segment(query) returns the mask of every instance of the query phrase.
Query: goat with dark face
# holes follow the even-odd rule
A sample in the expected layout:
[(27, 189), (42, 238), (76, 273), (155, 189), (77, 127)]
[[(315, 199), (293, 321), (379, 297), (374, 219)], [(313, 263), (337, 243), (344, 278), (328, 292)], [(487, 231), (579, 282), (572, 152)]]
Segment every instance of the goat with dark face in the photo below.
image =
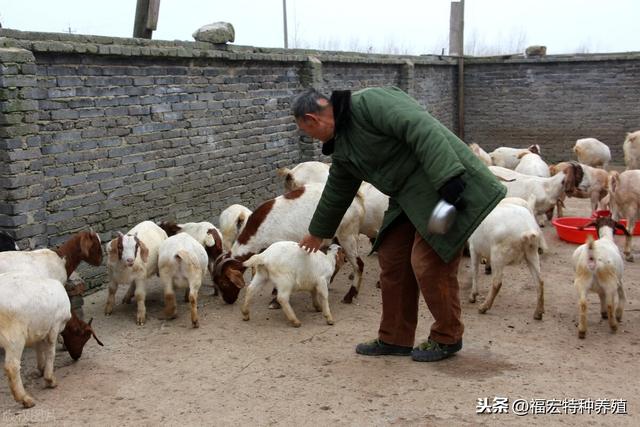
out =
[(87, 341), (93, 336), (97, 343), (101, 346), (103, 346), (103, 344), (97, 337), (91, 325), (93, 318), (87, 323), (76, 316), (73, 310), (71, 310), (71, 318), (67, 323), (64, 329), (61, 333), (66, 348), (73, 360), (77, 360), (81, 357), (83, 349)]

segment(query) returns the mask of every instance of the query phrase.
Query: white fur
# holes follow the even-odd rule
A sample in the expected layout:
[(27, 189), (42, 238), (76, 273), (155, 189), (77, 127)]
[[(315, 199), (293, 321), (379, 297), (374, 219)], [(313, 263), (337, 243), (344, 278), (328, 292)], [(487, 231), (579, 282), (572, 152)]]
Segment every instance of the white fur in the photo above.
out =
[(469, 147), (476, 156), (477, 157), (487, 166), (491, 166), (493, 163), (490, 155), (477, 144), (476, 143), (472, 143), (468, 145), (470, 146)]
[[(146, 292), (146, 284), (149, 278), (158, 274), (158, 252), (160, 245), (167, 237), (167, 233), (151, 221), (144, 221), (132, 228), (123, 238), (123, 251), (121, 259), (117, 257), (117, 239), (114, 239), (107, 244), (107, 271), (109, 279), (109, 293), (105, 308), (105, 315), (111, 315), (113, 308), (117, 288), (119, 284), (129, 285), (129, 289), (123, 299), (123, 303), (129, 303), (135, 292), (137, 306), (137, 324), (144, 325), (146, 318), (146, 308), (145, 304)], [(148, 258), (145, 263), (141, 256), (141, 248), (135, 253), (135, 236), (148, 249)]]
[(34, 405), (33, 398), (25, 392), (20, 375), (21, 358), (24, 347), (35, 347), (37, 358), (37, 367), (45, 379), (46, 385), (52, 388), (57, 385), (53, 372), (57, 336), (64, 328), (71, 315), (69, 299), (61, 281), (37, 276), (31, 271), (11, 272), (0, 274), (0, 345), (5, 351), (5, 370), (14, 399), (29, 408)]
[(474, 303), (478, 294), (477, 279), (479, 272), (479, 265), (482, 258), (490, 262), (492, 270), (492, 287), (489, 295), (479, 310), (482, 314), (490, 309), (502, 284), (504, 266), (521, 262), (524, 258), (531, 273), (534, 283), (538, 288), (537, 306), (534, 315), (534, 319), (541, 319), (544, 312), (544, 285), (540, 275), (540, 265), (538, 252), (541, 242), (541, 232), (530, 210), (522, 206), (511, 203), (504, 203), (497, 206), (482, 222), (469, 239), (469, 248), (471, 256), (472, 274), (472, 289), (469, 301)]
[[(246, 242), (242, 243), (238, 240), (233, 244), (230, 254), (232, 258), (238, 258), (250, 254), (257, 254), (275, 242), (284, 240), (299, 241), (308, 233), (308, 228), (324, 188), (324, 184), (310, 184), (305, 186), (305, 191), (300, 197), (291, 199), (281, 196), (277, 197), (270, 211), (253, 236)], [(364, 209), (361, 197), (357, 196), (346, 212), (336, 232), (336, 236), (345, 252), (348, 260), (354, 270), (353, 291), (358, 292), (362, 281), (362, 271), (358, 264), (358, 240), (360, 225), (364, 216)]]
[(202, 243), (197, 240), (185, 231), (168, 238), (161, 243), (159, 248), (158, 263), (160, 280), (164, 287), (165, 309), (166, 317), (175, 318), (177, 314), (174, 287), (186, 288), (187, 292), (185, 299), (190, 302), (192, 326), (199, 327), (197, 308), (198, 293), (207, 270), (208, 262), (208, 257)]
[(601, 313), (603, 318), (608, 318), (610, 327), (614, 333), (617, 329), (617, 322), (621, 320), (626, 300), (622, 283), (622, 277), (624, 269), (624, 264), (620, 252), (613, 239), (613, 229), (607, 225), (599, 228), (600, 239), (594, 241), (590, 234), (587, 243), (580, 246), (574, 251), (572, 258), (574, 269), (574, 285), (578, 293), (579, 319), (578, 329), (580, 339), (585, 337), (587, 326), (586, 318), (587, 306), (586, 298), (588, 292), (599, 293), (601, 305)]
[(538, 154), (541, 154), (539, 145), (533, 145), (525, 149), (506, 147), (500, 147), (496, 149), (489, 154), (493, 165), (507, 168), (512, 170), (516, 168), (520, 161), (520, 156), (528, 153), (537, 151)]
[(632, 252), (632, 237), (636, 222), (640, 216), (640, 170), (628, 170), (621, 173), (615, 172), (610, 173), (609, 180), (610, 204), (613, 218), (617, 220), (623, 218), (627, 218), (627, 229), (630, 235), (625, 237), (624, 255), (627, 261), (633, 261), (634, 259)]
[(249, 309), (250, 303), (256, 292), (266, 284), (271, 283), (278, 291), (277, 298), (285, 314), (293, 326), (297, 327), (301, 324), (290, 305), (289, 300), (291, 293), (295, 291), (307, 291), (311, 293), (313, 304), (317, 311), (322, 311), (328, 324), (334, 324), (328, 303), (328, 285), (334, 273), (339, 249), (338, 245), (331, 245), (326, 254), (319, 251), (315, 253), (309, 254), (299, 247), (297, 242), (287, 241), (281, 241), (273, 244), (263, 252), (253, 256), (248, 260), (244, 262), (244, 266), (255, 268), (256, 272), (246, 292), (244, 303), (242, 307), (243, 319), (248, 321), (250, 316)]
[(623, 148), (625, 163), (627, 170), (636, 169), (640, 169), (640, 130), (630, 133), (628, 133), (623, 144)]
[(231, 248), (237, 237), (245, 226), (247, 220), (253, 211), (239, 204), (233, 204), (221, 212), (219, 220), (220, 229), (223, 241), (223, 248), (225, 252), (228, 252)]
[(520, 161), (514, 170), (519, 173), (527, 175), (542, 177), (550, 177), (549, 166), (542, 159), (538, 154), (532, 153), (527, 153), (520, 158)]
[(577, 140), (573, 148), (573, 150), (579, 162), (594, 167), (606, 168), (611, 160), (610, 150), (608, 146), (595, 138), (584, 138)]

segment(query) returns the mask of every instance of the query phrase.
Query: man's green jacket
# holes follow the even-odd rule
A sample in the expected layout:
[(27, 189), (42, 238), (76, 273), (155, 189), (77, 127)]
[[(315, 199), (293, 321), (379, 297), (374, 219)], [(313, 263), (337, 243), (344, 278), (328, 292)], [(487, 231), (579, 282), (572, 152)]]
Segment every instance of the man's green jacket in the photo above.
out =
[[(352, 94), (350, 106), (333, 106), (341, 113), (336, 119), (336, 131), (329, 178), (310, 225), (309, 232), (318, 237), (331, 238), (356, 194), (362, 181), (367, 181), (390, 197), (390, 202), (373, 249), (377, 248), (389, 226), (403, 211), (421, 235), (446, 263), (452, 260), (460, 251), (464, 243), (479, 224), (505, 195), (506, 189), (471, 151), (468, 146), (428, 113), (412, 98), (397, 87), (363, 89)], [(450, 179), (460, 174), (466, 186), (462, 196), (466, 207), (458, 213), (453, 226), (445, 236), (427, 233), (428, 219), (440, 197), (437, 191)]]

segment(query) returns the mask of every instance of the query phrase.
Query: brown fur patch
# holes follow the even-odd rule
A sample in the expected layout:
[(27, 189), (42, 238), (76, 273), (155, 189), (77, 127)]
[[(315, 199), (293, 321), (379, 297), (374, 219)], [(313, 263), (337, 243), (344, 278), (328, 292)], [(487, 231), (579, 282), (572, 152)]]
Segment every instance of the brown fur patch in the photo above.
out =
[(68, 277), (75, 270), (81, 261), (85, 261), (94, 266), (99, 266), (102, 262), (102, 248), (97, 234), (93, 232), (82, 231), (75, 234), (63, 244), (53, 250), (62, 258), (65, 258), (65, 266)]
[(143, 262), (145, 263), (148, 261), (149, 251), (146, 245), (136, 237), (134, 237), (137, 247), (139, 247), (140, 251), (140, 256)]
[(158, 223), (158, 226), (166, 232), (168, 237), (170, 237), (180, 232), (182, 229), (178, 224), (172, 221), (165, 221)]
[(284, 194), (284, 198), (287, 199), (295, 199), (301, 197), (305, 191), (305, 187), (301, 187), (294, 190), (288, 192)]
[(241, 244), (246, 244), (251, 237), (255, 235), (259, 227), (264, 221), (271, 210), (275, 202), (275, 199), (272, 199), (265, 202), (258, 207), (249, 217), (245, 226), (243, 230), (238, 237), (237, 242)]
[(103, 346), (96, 336), (91, 326), (91, 321), (87, 323), (77, 317), (73, 309), (71, 312), (72, 316), (65, 326), (65, 327), (61, 334), (66, 347), (72, 359), (77, 360), (80, 358), (84, 347), (86, 343), (92, 336), (95, 338), (99, 345)]

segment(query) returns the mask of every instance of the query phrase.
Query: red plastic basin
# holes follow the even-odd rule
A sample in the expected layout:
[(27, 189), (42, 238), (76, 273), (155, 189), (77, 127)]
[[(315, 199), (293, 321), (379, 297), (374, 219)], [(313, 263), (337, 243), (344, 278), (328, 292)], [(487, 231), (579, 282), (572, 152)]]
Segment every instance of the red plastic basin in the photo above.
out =
[[(552, 223), (556, 229), (559, 238), (568, 242), (579, 244), (585, 243), (588, 235), (591, 234), (597, 240), (597, 233), (594, 226), (587, 227), (581, 230), (578, 227), (582, 226), (594, 220), (593, 218), (577, 217), (562, 217), (560, 218), (553, 218)], [(640, 222), (637, 222), (632, 235), (640, 235)], [(626, 219), (619, 220), (626, 228)], [(622, 231), (616, 230), (616, 234), (622, 235)]]

